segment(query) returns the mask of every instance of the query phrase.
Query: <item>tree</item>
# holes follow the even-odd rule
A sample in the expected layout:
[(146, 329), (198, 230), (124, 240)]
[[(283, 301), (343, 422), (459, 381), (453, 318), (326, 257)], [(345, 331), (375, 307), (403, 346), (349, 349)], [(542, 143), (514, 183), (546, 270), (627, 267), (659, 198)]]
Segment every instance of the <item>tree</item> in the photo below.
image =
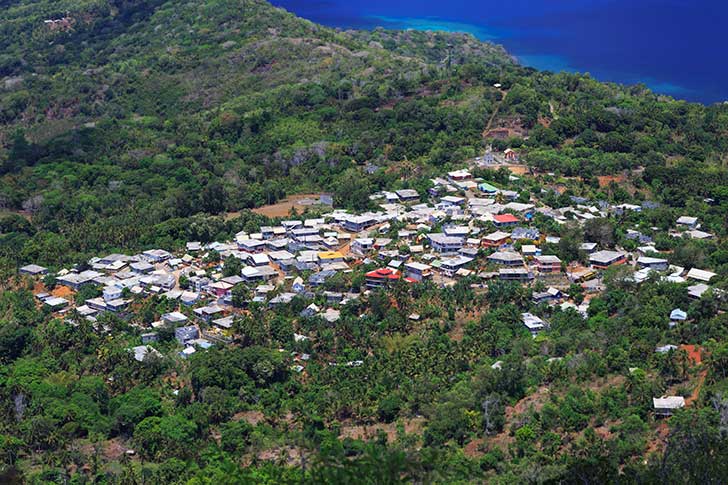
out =
[(670, 433), (668, 437), (666, 449), (661, 462), (657, 464), (659, 480), (664, 481), (687, 483), (718, 484), (723, 482), (728, 473), (728, 440), (718, 430), (719, 417), (713, 409), (705, 408), (697, 410), (690, 409), (676, 414), (670, 421)]
[(238, 257), (229, 256), (225, 261), (223, 269), (223, 277), (240, 276), (243, 265), (242, 261)]
[(483, 425), (485, 434), (490, 435), (501, 430), (505, 421), (504, 408), (501, 403), (501, 397), (497, 394), (493, 393), (485, 397), (481, 403), (481, 407), (483, 411)]
[(372, 192), (369, 180), (364, 176), (356, 168), (349, 168), (338, 177), (335, 192), (335, 201), (337, 205), (348, 207), (358, 210), (364, 210), (370, 205), (369, 197)]
[(584, 236), (587, 241), (596, 243), (603, 247), (613, 247), (615, 243), (615, 227), (608, 219), (602, 218), (595, 218), (587, 221), (584, 225)]
[(211, 214), (218, 214), (225, 210), (225, 194), (223, 186), (217, 179), (213, 179), (203, 188), (201, 195), (201, 202), (203, 210)]

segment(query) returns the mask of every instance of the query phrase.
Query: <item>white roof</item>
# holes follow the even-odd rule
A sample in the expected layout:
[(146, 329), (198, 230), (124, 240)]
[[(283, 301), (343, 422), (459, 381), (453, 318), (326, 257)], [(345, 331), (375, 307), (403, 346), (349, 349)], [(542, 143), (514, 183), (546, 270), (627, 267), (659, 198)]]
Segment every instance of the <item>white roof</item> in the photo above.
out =
[(608, 263), (616, 260), (626, 255), (625, 254), (617, 251), (606, 250), (602, 250), (594, 253), (590, 255), (589, 260), (594, 262), (601, 263)]
[(668, 263), (667, 259), (658, 258), (643, 256), (639, 258), (638, 258), (637, 262), (640, 264), (653, 264)]
[(685, 407), (685, 402), (684, 397), (680, 396), (666, 396), (659, 398), (653, 398), (653, 407), (657, 409), (677, 409)]
[(545, 322), (539, 317), (530, 313), (523, 313), (522, 318), (523, 324), (531, 330), (539, 330), (545, 328)]
[(431, 266), (428, 265), (423, 263), (417, 262), (411, 262), (406, 264), (405, 265), (406, 268), (411, 268), (417, 270), (423, 271), (431, 269)]
[(682, 216), (677, 219), (677, 224), (690, 225), (692, 225), (696, 223), (698, 219), (697, 218), (697, 217), (686, 216)]
[(258, 253), (259, 254), (254, 254), (250, 255), (250, 259), (257, 265), (267, 264), (269, 263), (269, 259), (267, 255), (266, 254)]
[(716, 273), (711, 272), (706, 270), (696, 269), (698, 268), (693, 268), (689, 270), (686, 276), (688, 279), (692, 279), (700, 281), (709, 282), (713, 277), (717, 276)]
[(69, 303), (66, 299), (58, 297), (50, 297), (52, 298), (47, 298), (44, 302), (48, 305), (52, 307), (66, 305)]
[(168, 321), (177, 322), (182, 322), (188, 320), (187, 316), (178, 311), (174, 311), (163, 315), (162, 316), (163, 319)]
[(710, 233), (699, 230), (695, 229), (697, 230), (691, 230), (686, 232), (689, 236), (690, 237), (694, 239), (708, 239), (714, 237)]
[(496, 231), (496, 232), (486, 235), (483, 239), (490, 241), (496, 241), (504, 239), (510, 237), (510, 233), (508, 233), (500, 231)]

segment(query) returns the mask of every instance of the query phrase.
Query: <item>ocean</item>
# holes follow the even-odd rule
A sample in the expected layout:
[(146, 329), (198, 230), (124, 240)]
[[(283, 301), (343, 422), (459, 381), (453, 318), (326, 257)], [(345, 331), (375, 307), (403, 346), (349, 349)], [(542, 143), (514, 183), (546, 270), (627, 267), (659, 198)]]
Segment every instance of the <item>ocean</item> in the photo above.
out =
[(369, 29), (379, 26), (398, 29), (425, 29), (469, 32), (481, 39), (501, 44), (523, 64), (543, 70), (557, 71), (588, 72), (597, 79), (628, 84), (644, 83), (654, 91), (682, 99), (709, 104), (728, 100), (728, 45), (723, 31), (728, 25), (728, 2), (721, 0), (528, 0), (482, 1), (452, 0), (435, 2), (406, 0), (273, 0), (274, 4), (315, 22), (332, 27)]

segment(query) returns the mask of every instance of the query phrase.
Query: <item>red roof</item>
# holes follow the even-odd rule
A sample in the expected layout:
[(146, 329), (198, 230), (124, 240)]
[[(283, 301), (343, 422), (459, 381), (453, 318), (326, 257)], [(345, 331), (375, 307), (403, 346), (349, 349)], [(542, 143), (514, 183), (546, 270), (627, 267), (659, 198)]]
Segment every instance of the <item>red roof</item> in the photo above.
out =
[(387, 268), (381, 268), (376, 270), (366, 273), (366, 278), (383, 279), (400, 279), (400, 274), (398, 271)]
[(518, 218), (511, 214), (500, 214), (502, 215), (497, 215), (493, 216), (493, 218), (496, 222), (501, 223), (514, 223), (519, 221), (519, 219)]

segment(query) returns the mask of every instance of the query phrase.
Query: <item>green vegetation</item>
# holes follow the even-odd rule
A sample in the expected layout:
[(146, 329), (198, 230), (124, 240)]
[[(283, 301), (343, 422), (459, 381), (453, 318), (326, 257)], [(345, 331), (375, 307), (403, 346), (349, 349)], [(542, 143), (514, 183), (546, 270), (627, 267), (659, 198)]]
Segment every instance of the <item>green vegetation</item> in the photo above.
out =
[[(159, 353), (135, 362), (128, 349), (141, 344), (141, 326), (174, 309), (166, 299), (134, 297), (129, 321), (105, 314), (95, 326), (80, 317), (75, 327), (35, 303), (29, 280), (17, 276), (17, 267), (31, 262), (60, 269), (115, 250), (181, 249), (186, 241), (230, 240), (239, 231), (253, 232), (274, 221), (248, 211), (296, 193), (331, 192), (337, 207), (366, 210), (374, 191), (415, 188), (423, 195), (433, 178), (486, 150), (514, 147), (538, 174), (515, 182), (525, 203), (533, 193), (554, 208), (573, 206), (572, 195), (617, 203), (653, 201), (656, 207), (591, 221), (579, 229), (536, 215), (532, 225), (562, 240), (541, 247), (569, 262), (586, 258), (579, 246), (584, 240), (635, 249), (624, 228), (636, 227), (670, 255), (670, 263), (715, 270), (714, 289), (728, 289), (728, 105), (702, 106), (655, 95), (642, 86), (609, 85), (580, 74), (538, 72), (518, 65), (500, 48), (461, 34), (410, 32), (339, 32), (299, 19), (260, 0), (49, 1), (10, 0), (0, 9), (0, 344), (0, 481), (36, 483), (450, 483), (615, 482), (720, 483), (728, 473), (728, 324), (723, 301), (714, 293), (690, 301), (684, 284), (649, 280), (639, 286), (615, 270), (604, 275), (605, 292), (591, 298), (588, 315), (532, 303), (533, 288), (494, 282), (486, 291), (469, 278), (443, 289), (431, 283), (400, 285), (342, 306), (339, 322), (299, 316), (306, 304), (300, 296), (276, 311), (252, 304), (234, 324), (235, 342), (182, 359), (170, 330), (160, 330)], [(689, 396), (698, 389), (690, 406), (663, 422), (652, 414), (652, 398), (667, 393)], [(695, 215), (715, 237), (706, 241), (665, 236), (678, 216)], [(329, 290), (362, 290), (366, 265), (325, 282)], [(521, 323), (521, 313), (531, 311), (550, 319), (550, 331), (533, 339)], [(704, 362), (695, 366), (683, 348), (658, 355), (655, 346), (682, 341), (703, 348)], [(500, 186), (508, 183), (508, 171), (478, 170), (475, 174)], [(668, 317), (674, 307), (688, 311), (690, 321), (671, 329)], [(239, 284), (233, 291), (233, 302), (241, 307), (251, 289)], [(225, 276), (240, 274), (241, 262), (233, 258), (223, 265)], [(507, 139), (483, 132), (496, 111), (491, 129), (509, 128)], [(95, 287), (75, 293), (78, 304), (99, 295)], [(568, 294), (578, 303), (585, 299), (583, 287), (573, 284)], [(204, 262), (219, 270), (220, 255), (212, 250)], [(302, 354), (311, 356), (303, 373), (293, 370)], [(624, 175), (623, 180), (599, 184), (603, 175)], [(309, 340), (295, 339), (294, 333), (316, 336)]]

